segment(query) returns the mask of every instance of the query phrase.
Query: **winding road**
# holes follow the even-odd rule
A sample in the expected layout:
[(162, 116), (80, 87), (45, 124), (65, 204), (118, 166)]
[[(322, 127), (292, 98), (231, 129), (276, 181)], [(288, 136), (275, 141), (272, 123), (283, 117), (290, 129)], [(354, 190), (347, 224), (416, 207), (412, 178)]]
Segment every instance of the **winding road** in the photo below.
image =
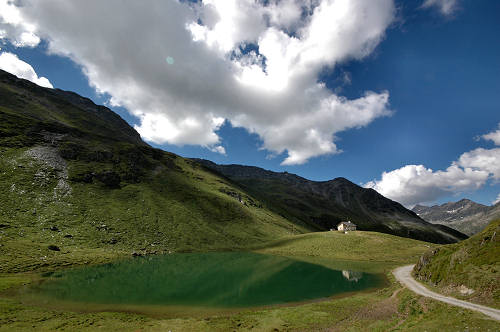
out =
[(393, 273), (397, 280), (403, 285), (414, 292), (420, 295), (453, 305), (480, 312), (491, 317), (496, 320), (500, 322), (500, 310), (457, 299), (452, 297), (448, 297), (431, 291), (424, 286), (418, 282), (412, 277), (411, 272), (413, 269), (414, 265), (409, 265), (401, 267), (394, 270)]

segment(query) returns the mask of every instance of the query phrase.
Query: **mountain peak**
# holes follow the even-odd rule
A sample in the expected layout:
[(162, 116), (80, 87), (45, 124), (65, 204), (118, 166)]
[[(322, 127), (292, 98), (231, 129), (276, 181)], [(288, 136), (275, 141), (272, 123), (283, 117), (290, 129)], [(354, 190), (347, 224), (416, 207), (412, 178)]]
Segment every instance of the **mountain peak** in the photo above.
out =
[(449, 202), (439, 205), (435, 205), (430, 207), (421, 205), (416, 205), (412, 210), (425, 220), (432, 223), (446, 225), (456, 229), (469, 235), (474, 234), (484, 228), (490, 220), (496, 216), (500, 216), (500, 209), (493, 206), (488, 206), (478, 203), (466, 198), (464, 198), (456, 202)]

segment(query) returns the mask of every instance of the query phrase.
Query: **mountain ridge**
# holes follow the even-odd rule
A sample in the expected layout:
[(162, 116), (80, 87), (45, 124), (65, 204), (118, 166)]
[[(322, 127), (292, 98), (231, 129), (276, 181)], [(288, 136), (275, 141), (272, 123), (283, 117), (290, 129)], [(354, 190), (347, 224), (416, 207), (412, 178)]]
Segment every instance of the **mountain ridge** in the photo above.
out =
[(490, 206), (477, 203), (465, 198), (455, 202), (449, 202), (438, 205), (429, 206), (417, 205), (411, 209), (423, 219), (431, 223), (445, 225), (455, 229), (468, 235), (473, 235), (483, 230), (488, 224), (492, 220), (500, 216), (500, 203)]
[(337, 223), (349, 219), (356, 223), (363, 230), (376, 231), (423, 240), (450, 243), (466, 237), (464, 235), (441, 225), (431, 225), (400, 204), (381, 195), (373, 189), (363, 188), (342, 177), (326, 181), (312, 181), (288, 172), (273, 172), (257, 167), (232, 164), (228, 165), (219, 165), (207, 160), (199, 159), (193, 159), (208, 168), (228, 178), (244, 188), (254, 196), (274, 207), (274, 211), (289, 219), (303, 222), (319, 230), (325, 230), (336, 227)]
[[(0, 83), (4, 84), (1, 94), (4, 122), (6, 116), (10, 116), (19, 118), (32, 120), (28, 129), (33, 133), (40, 131), (40, 126), (45, 126), (49, 129), (59, 130), (62, 134), (71, 132), (76, 135), (87, 134), (94, 136), (101, 136), (108, 140), (123, 141), (144, 146), (149, 146), (131, 126), (117, 114), (105, 106), (97, 105), (92, 101), (73, 92), (56, 89), (52, 89), (41, 87), (29, 81), (17, 77), (0, 69)], [(14, 108), (15, 112), (9, 111), (9, 108)], [(2, 136), (6, 137), (5, 132), (3, 131)], [(44, 107), (48, 104), (52, 107)], [(32, 92), (27, 95), (27, 91)]]

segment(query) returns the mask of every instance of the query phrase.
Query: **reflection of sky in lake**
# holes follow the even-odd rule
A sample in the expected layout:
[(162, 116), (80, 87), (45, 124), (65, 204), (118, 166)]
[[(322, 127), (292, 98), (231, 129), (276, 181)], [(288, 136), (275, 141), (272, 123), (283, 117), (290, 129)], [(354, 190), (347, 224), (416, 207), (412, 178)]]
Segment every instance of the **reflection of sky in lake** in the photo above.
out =
[(250, 253), (206, 253), (202, 254), (174, 254), (162, 256), (134, 259), (118, 263), (72, 270), (61, 274), (58, 278), (53, 278), (41, 285), (39, 291), (46, 296), (62, 300), (90, 303), (150, 305), (178, 305), (216, 307), (245, 307), (312, 300), (346, 292), (357, 291), (380, 285), (382, 281), (378, 276), (345, 270), (341, 271), (332, 270), (325, 267), (281, 257)]

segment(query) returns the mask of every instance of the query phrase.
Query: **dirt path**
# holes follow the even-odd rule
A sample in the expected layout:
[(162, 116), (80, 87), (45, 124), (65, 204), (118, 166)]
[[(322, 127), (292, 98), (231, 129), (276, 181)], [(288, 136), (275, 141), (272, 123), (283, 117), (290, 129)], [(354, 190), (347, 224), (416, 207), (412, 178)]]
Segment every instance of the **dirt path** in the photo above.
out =
[(392, 271), (394, 275), (399, 282), (414, 292), (420, 295), (427, 297), (453, 305), (476, 311), (478, 311), (491, 317), (500, 322), (500, 310), (456, 299), (452, 297), (447, 297), (429, 290), (424, 286), (418, 282), (411, 276), (411, 272), (414, 266), (415, 265), (409, 265), (407, 266), (400, 267)]

